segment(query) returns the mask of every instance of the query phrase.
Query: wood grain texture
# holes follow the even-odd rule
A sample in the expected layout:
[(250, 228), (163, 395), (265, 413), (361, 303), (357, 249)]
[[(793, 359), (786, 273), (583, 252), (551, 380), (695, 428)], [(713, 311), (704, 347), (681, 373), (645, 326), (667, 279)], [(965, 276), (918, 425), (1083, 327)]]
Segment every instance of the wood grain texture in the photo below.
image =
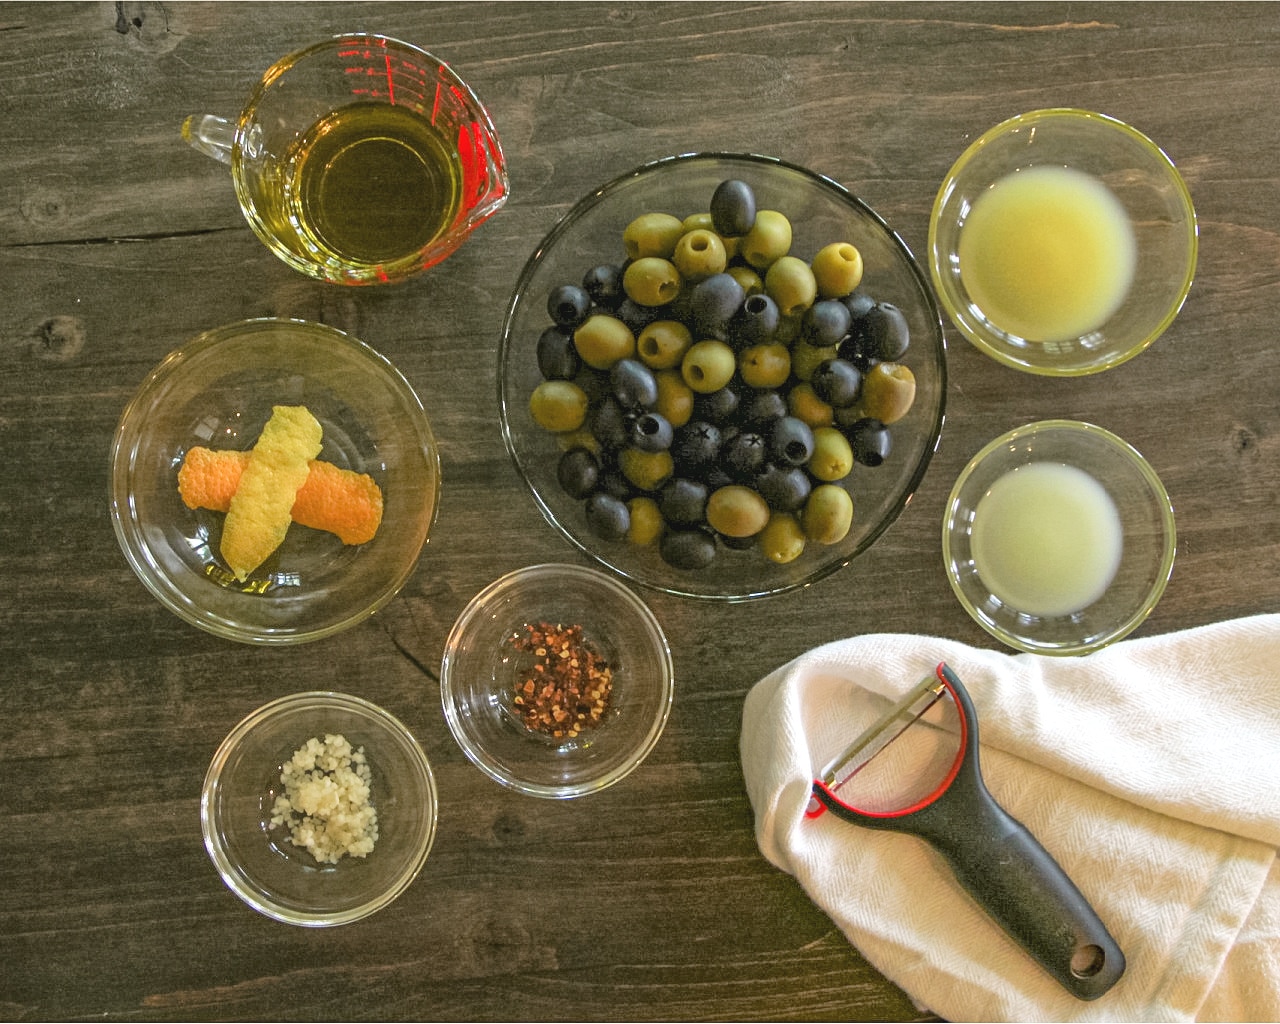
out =
[[(1179, 520), (1179, 554), (1170, 588), (1139, 636), (1280, 608), (1280, 436), (1276, 349), (1280, 286), (1280, 20), (1271, 4), (439, 3), (1, 4), (3, 142), (0, 146), (0, 437), (0, 576), (5, 626), (0, 632), (0, 1016), (9, 1019), (912, 1019), (919, 1011), (857, 953), (793, 880), (759, 856), (737, 754), (743, 697), (763, 674), (814, 645), (860, 632), (907, 631), (994, 645), (953, 600), (941, 566), (939, 526), (951, 482), (972, 453), (1007, 428), (1048, 415), (1088, 419), (1122, 435), (1146, 455), (1166, 482)], [(760, 151), (786, 158), (842, 181), (884, 215), (916, 253), (924, 252), (931, 200), (950, 162), (984, 129), (1016, 112), (1054, 105), (1091, 107), (1133, 123), (1165, 147), (1188, 181), (1200, 214), (1200, 271), (1181, 316), (1151, 351), (1103, 376), (1072, 381), (1035, 379), (992, 363), (948, 329), (950, 385), (944, 437), (921, 489), (896, 525), (856, 564), (801, 593), (728, 608), (645, 594), (671, 634), (678, 684), (670, 725), (648, 761), (621, 786), (562, 804), (509, 794), (471, 767), (447, 731), (433, 674), (454, 616), (484, 584), (520, 565), (579, 557), (542, 519), (507, 458), (498, 429), (494, 379), (500, 322), (520, 267), (542, 236), (583, 193), (649, 159), (690, 150)], [(350, 330), (392, 359), (424, 398), (441, 446), (445, 482), (437, 527), (416, 575), (384, 613), (338, 637), (289, 650), (246, 649), (187, 627), (149, 597), (119, 554), (107, 510), (108, 449), (121, 410), (146, 373), (172, 348), (208, 327), (264, 314), (304, 317)], [(485, 100), (501, 133), (513, 180), (511, 204), (430, 276), (393, 290), (347, 291), (305, 280), (271, 257), (243, 223), (225, 170), (182, 144), (177, 129), (189, 112), (233, 113), (272, 60), (316, 38), (357, 27), (409, 39), (450, 60)], [(211, 752), (242, 715), (277, 695), (319, 686), (351, 690), (392, 710), (419, 736), (439, 775), (441, 828), (426, 871), (399, 901), (363, 923), (317, 932), (278, 925), (248, 910), (221, 884), (201, 845), (197, 798)]]

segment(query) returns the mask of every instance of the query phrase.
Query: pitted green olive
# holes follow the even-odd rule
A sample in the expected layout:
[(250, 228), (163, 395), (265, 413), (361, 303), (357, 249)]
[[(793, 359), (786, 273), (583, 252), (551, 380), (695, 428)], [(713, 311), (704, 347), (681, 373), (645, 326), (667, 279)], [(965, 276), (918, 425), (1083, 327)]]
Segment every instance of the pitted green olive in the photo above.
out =
[(607, 370), (620, 360), (633, 356), (635, 352), (635, 339), (630, 328), (618, 318), (607, 314), (597, 313), (591, 315), (574, 333), (573, 339), (575, 348), (584, 362), (594, 369)]
[(682, 234), (670, 259), (686, 282), (696, 283), (725, 270), (728, 258), (721, 238), (712, 231), (697, 229)]
[(693, 391), (702, 394), (709, 394), (726, 386), (732, 378), (736, 369), (736, 358), (732, 349), (726, 344), (716, 340), (709, 339), (695, 343), (685, 355), (681, 365), (683, 379)]
[(531, 394), (529, 404), (530, 412), (535, 422), (544, 429), (559, 433), (578, 430), (584, 423), (588, 406), (588, 398), (584, 390), (573, 382), (560, 380), (542, 381)]
[(819, 295), (824, 298), (841, 298), (853, 292), (861, 282), (864, 269), (862, 255), (856, 247), (847, 242), (836, 242), (823, 247), (813, 258), (811, 265), (816, 280)]
[(768, 505), (758, 492), (747, 486), (731, 484), (714, 490), (708, 499), (705, 513), (708, 524), (719, 533), (729, 538), (743, 538), (755, 536), (765, 527), (770, 514)]
[(623, 288), (628, 298), (639, 305), (648, 307), (661, 306), (673, 301), (680, 293), (682, 284), (680, 274), (675, 265), (665, 258), (651, 256), (638, 258), (627, 266), (623, 276)]
[(780, 313), (787, 318), (801, 316), (814, 302), (817, 295), (817, 287), (812, 268), (803, 260), (794, 256), (781, 256), (771, 264), (765, 274), (765, 291), (777, 303)]
[(813, 488), (803, 509), (801, 520), (806, 537), (816, 543), (827, 545), (836, 544), (847, 536), (852, 524), (854, 510), (852, 496), (841, 486), (834, 483), (823, 483)]
[(655, 375), (658, 387), (658, 398), (653, 410), (661, 415), (676, 429), (688, 423), (692, 416), (694, 405), (694, 392), (685, 381), (679, 369), (659, 370)]
[(822, 363), (837, 356), (839, 350), (838, 346), (818, 347), (802, 342), (798, 342), (792, 346), (792, 373), (799, 381), (808, 382), (811, 378), (816, 368)]
[(810, 473), (815, 479), (825, 482), (833, 482), (843, 479), (851, 472), (854, 462), (853, 450), (848, 440), (842, 432), (833, 426), (827, 425), (814, 429), (814, 451), (810, 459), (808, 467)]
[(815, 394), (811, 385), (802, 382), (792, 386), (787, 395), (787, 407), (789, 414), (803, 421), (815, 430), (820, 427), (833, 425), (834, 419), (834, 409)]
[(781, 387), (787, 380), (790, 374), (791, 362), (791, 351), (784, 345), (776, 343), (768, 343), (752, 346), (742, 351), (738, 358), (738, 369), (743, 381), (753, 388), (761, 389)]
[(768, 559), (778, 564), (786, 564), (798, 558), (805, 550), (806, 538), (804, 531), (795, 515), (787, 512), (775, 512), (771, 517), (759, 536), (759, 541), (762, 551)]
[(664, 531), (664, 521), (657, 503), (653, 498), (641, 495), (633, 498), (627, 503), (630, 515), (630, 522), (626, 537), (632, 544), (644, 546), (656, 543)]
[(758, 272), (754, 268), (740, 264), (733, 264), (727, 268), (727, 272), (736, 280), (742, 288), (745, 297), (762, 294), (764, 290), (764, 283)]
[(624, 477), (639, 490), (655, 491), (672, 476), (674, 466), (670, 451), (664, 450), (649, 452), (634, 448), (627, 448), (620, 453), (618, 463)]
[(652, 322), (643, 328), (637, 338), (637, 353), (642, 361), (655, 370), (668, 369), (678, 366), (693, 341), (689, 328), (679, 321), (665, 319)]
[(854, 419), (867, 417), (876, 419), (887, 425), (897, 422), (905, 416), (913, 406), (916, 393), (916, 380), (910, 368), (904, 364), (889, 362), (882, 362), (875, 365), (864, 375), (861, 394), (857, 407), (861, 414)]
[(624, 249), (629, 259), (634, 260), (646, 257), (668, 257), (673, 253), (676, 243), (684, 231), (682, 220), (672, 215), (659, 212), (649, 212), (638, 216), (624, 229), (623, 240)]
[(748, 264), (758, 270), (763, 270), (790, 251), (793, 233), (789, 219), (781, 212), (770, 210), (758, 210), (753, 227), (742, 237), (738, 252)]

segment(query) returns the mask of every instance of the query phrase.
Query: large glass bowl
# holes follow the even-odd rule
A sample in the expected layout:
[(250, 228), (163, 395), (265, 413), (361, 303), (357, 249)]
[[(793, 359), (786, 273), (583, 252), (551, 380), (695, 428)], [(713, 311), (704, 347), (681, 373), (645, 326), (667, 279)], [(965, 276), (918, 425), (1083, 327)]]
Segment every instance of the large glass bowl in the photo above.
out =
[[(1169, 327), (1188, 296), (1196, 268), (1198, 245), (1197, 220), (1189, 190), (1170, 158), (1144, 134), (1119, 120), (1086, 110), (1051, 108), (1024, 113), (998, 124), (972, 143), (951, 167), (936, 196), (929, 229), (930, 273), (941, 304), (956, 327), (975, 347), (997, 361), (1022, 371), (1047, 376), (1082, 376), (1115, 367), (1144, 351)], [(998, 182), (1033, 168), (1072, 168), (1102, 182), (1119, 202), (1134, 231), (1135, 257), (1133, 280), (1121, 304), (1102, 325), (1071, 338), (1040, 341), (1026, 339), (996, 325), (966, 288), (959, 256), (961, 239), (976, 202)]]
[[(990, 634), (1013, 649), (1048, 655), (1078, 655), (1103, 647), (1128, 635), (1145, 620), (1161, 598), (1172, 572), (1176, 546), (1176, 529), (1171, 501), (1156, 471), (1137, 450), (1113, 433), (1095, 425), (1072, 420), (1045, 420), (1024, 425), (999, 436), (977, 452), (960, 473), (949, 496), (942, 529), (943, 558), (953, 591), (969, 615)], [(1113, 578), (1098, 598), (1073, 612), (1029, 613), (1001, 599), (982, 576), (974, 555), (973, 530), (976, 512), (984, 498), (1003, 477), (1040, 462), (1082, 470), (1107, 492), (1118, 516), (1123, 542)]]
[[(945, 347), (940, 314), (924, 274), (903, 241), (872, 209), (832, 179), (780, 160), (757, 155), (693, 154), (669, 157), (640, 167), (583, 197), (535, 249), (520, 277), (503, 326), (499, 374), (502, 429), (507, 448), (546, 519), (578, 549), (623, 578), (676, 595), (734, 601), (776, 594), (812, 583), (841, 568), (870, 547), (902, 512), (921, 480), (941, 434), (946, 386)], [(715, 187), (725, 179), (742, 179), (753, 187), (759, 209), (775, 209), (789, 216), (795, 230), (790, 254), (808, 259), (829, 242), (849, 241), (861, 252), (865, 268), (862, 289), (876, 299), (897, 305), (907, 317), (912, 342), (902, 361), (914, 372), (918, 391), (910, 414), (892, 426), (892, 457), (876, 468), (858, 465), (844, 482), (855, 500), (854, 526), (841, 542), (826, 547), (812, 542), (797, 560), (777, 565), (755, 550), (721, 550), (711, 567), (699, 570), (678, 569), (664, 562), (655, 547), (601, 540), (587, 528), (583, 503), (568, 495), (557, 483), (558, 439), (532, 421), (528, 398), (541, 379), (536, 353), (538, 338), (550, 324), (547, 307), (548, 293), (562, 283), (576, 284), (596, 264), (622, 261), (624, 228), (638, 215), (656, 210), (682, 217), (707, 210)]]
[[(278, 921), (306, 927), (329, 927), (353, 922), (382, 909), (408, 888), (425, 864), (435, 836), (438, 805), (436, 783), (427, 757), (407, 727), (384, 709), (353, 695), (321, 691), (298, 693), (274, 700), (245, 717), (227, 736), (212, 759), (203, 786), (200, 813), (206, 850), (226, 885), (250, 907)], [(376, 812), (378, 835), (371, 851), (362, 857), (343, 855), (333, 863), (317, 861), (310, 851), (292, 843), (287, 825), (273, 823), (275, 800), (286, 790), (281, 779), (284, 764), (312, 738), (323, 739), (338, 734), (363, 753), (369, 770), (369, 800)]]
[[(530, 796), (562, 800), (592, 794), (617, 783), (640, 765), (662, 735), (673, 699), (673, 665), (664, 632), (649, 608), (622, 582), (596, 569), (566, 564), (546, 564), (524, 568), (503, 576), (476, 595), (457, 619), (445, 646), (440, 679), (444, 715), (454, 736), (468, 758), (494, 781)], [(545, 623), (558, 628), (582, 627), (582, 645), (590, 647), (610, 669), (612, 688), (598, 724), (561, 736), (526, 724), (517, 701), (524, 682), (535, 677), (538, 660), (520, 643), (529, 627)]]
[[(424, 408), (408, 382), (389, 361), (359, 340), (321, 323), (259, 318), (211, 329), (167, 356), (147, 378), (122, 414), (111, 452), (111, 508), (116, 535), (130, 566), (161, 603), (186, 621), (223, 638), (254, 644), (291, 644), (331, 635), (360, 621), (390, 601), (412, 573), (436, 515), (440, 485), (439, 454)], [(276, 404), (305, 405), (323, 426), (322, 460), (372, 477), (383, 493), (383, 521), (371, 541), (346, 546), (335, 534), (292, 524), (278, 550), (243, 583), (238, 583), (219, 559), (223, 512), (189, 509), (178, 494), (177, 473), (189, 448), (199, 445), (214, 449), (251, 449)]]

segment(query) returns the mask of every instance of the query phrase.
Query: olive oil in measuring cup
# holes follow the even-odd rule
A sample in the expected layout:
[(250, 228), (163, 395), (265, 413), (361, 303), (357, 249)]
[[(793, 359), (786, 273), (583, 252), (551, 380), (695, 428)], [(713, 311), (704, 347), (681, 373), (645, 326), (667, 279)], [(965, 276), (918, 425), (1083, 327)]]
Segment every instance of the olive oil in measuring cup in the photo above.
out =
[(337, 109), (320, 120), (298, 140), (285, 162), (285, 211), (302, 243), (321, 261), (343, 266), (383, 265), (410, 258), (450, 228), (460, 209), (462, 170), (457, 151), (426, 118), (400, 106), (381, 103), (358, 103)]

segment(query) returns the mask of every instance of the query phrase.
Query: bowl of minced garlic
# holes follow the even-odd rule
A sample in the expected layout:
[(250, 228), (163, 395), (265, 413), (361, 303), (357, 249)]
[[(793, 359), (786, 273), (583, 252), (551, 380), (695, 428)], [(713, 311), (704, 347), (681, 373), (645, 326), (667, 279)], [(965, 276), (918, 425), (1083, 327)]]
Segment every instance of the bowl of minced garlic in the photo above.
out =
[(250, 713), (232, 729), (216, 752), (206, 776), (201, 801), (201, 820), (206, 849), (226, 886), (252, 908), (279, 921), (317, 928), (348, 923), (375, 913), (405, 891), (423, 869), (435, 835), (438, 796), (433, 771), (420, 745), (406, 726), (387, 711), (357, 696), (314, 690), (279, 698)]
[(361, 621), (386, 604), (412, 575), (434, 522), (440, 490), (440, 456), (422, 403), (401, 373), (381, 354), (342, 331), (307, 321), (260, 318), (214, 328), (171, 352), (148, 376), (123, 412), (111, 450), (112, 523), (125, 558), (150, 592), (177, 616), (221, 637), (254, 644), (291, 644), (329, 636)]

